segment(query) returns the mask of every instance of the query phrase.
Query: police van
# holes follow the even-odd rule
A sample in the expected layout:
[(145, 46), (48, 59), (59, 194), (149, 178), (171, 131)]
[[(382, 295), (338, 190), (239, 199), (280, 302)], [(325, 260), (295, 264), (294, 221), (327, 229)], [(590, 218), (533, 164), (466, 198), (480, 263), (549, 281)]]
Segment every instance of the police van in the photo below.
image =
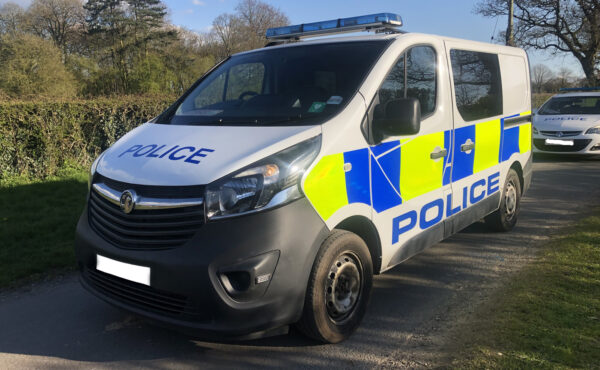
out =
[[(291, 324), (318, 341), (334, 343), (348, 338), (365, 315), (374, 277), (483, 218), (494, 230), (507, 231), (515, 226), (522, 196), (531, 182), (531, 97), (527, 54), (522, 49), (399, 31), (402, 21), (398, 15), (386, 13), (271, 29), (267, 31), (267, 47), (237, 54), (217, 64), (161, 115), (126, 134), (95, 161), (91, 168), (88, 204), (77, 226), (76, 251), (83, 286), (106, 301), (157, 323), (209, 338), (252, 338), (285, 333)], [(358, 31), (372, 31), (361, 36), (319, 36)]]

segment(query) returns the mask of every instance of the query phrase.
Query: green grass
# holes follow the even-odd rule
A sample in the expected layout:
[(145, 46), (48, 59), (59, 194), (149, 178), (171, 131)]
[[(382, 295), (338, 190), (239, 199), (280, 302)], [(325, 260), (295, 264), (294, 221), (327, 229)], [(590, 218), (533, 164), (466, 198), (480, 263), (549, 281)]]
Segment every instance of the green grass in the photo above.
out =
[(595, 216), (582, 220), (564, 236), (550, 242), (545, 248), (537, 261), (520, 273), (475, 315), (475, 319), (463, 334), (464, 348), (452, 365), (457, 368), (600, 368), (600, 215), (597, 211)]
[(75, 267), (75, 262), (73, 244), (76, 224), (85, 204), (87, 189), (87, 171), (78, 169), (67, 169), (60, 172), (59, 176), (50, 178), (43, 181), (24, 178), (15, 178), (5, 179), (0, 182), (0, 288), (18, 284), (24, 280), (34, 277), (42, 277), (50, 273)]

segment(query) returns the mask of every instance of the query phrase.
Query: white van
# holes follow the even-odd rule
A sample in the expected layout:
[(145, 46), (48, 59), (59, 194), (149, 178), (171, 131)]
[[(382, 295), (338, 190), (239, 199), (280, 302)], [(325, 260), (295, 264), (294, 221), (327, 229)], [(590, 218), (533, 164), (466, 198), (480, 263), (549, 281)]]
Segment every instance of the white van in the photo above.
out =
[[(250, 338), (284, 333), (294, 323), (308, 336), (324, 342), (341, 342), (357, 328), (366, 310), (374, 277), (482, 218), (495, 230), (509, 231), (517, 221), (521, 196), (531, 182), (530, 80), (527, 55), (520, 49), (435, 36), (399, 32), (400, 16), (386, 13), (271, 29), (266, 33), (271, 42), (263, 48), (235, 55), (215, 66), (160, 116), (128, 133), (96, 160), (91, 169), (89, 201), (77, 227), (76, 252), (84, 287), (108, 302), (156, 322), (211, 338)], [(301, 41), (303, 37), (366, 29), (375, 33), (357, 37), (324, 37)]]

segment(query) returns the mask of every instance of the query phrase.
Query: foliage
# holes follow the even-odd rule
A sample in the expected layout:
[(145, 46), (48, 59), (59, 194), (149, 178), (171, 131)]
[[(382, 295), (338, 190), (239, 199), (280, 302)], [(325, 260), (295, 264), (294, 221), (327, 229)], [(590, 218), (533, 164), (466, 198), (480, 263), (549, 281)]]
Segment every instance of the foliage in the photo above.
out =
[(62, 63), (60, 51), (53, 43), (33, 35), (22, 34), (13, 36), (9, 35), (0, 38), (0, 64), (2, 68), (0, 75), (0, 90), (13, 97), (22, 96), (43, 96), (66, 97), (76, 95), (75, 80)]
[(0, 35), (5, 34), (15, 34), (21, 32), (25, 22), (25, 13), (23, 9), (15, 3), (9, 2), (5, 4), (0, 6)]
[[(82, 97), (109, 96), (124, 94), (181, 94), (198, 78), (218, 61), (234, 53), (263, 46), (266, 42), (265, 33), (267, 28), (288, 24), (288, 19), (281, 11), (259, 0), (241, 0), (234, 14), (227, 14), (217, 17), (214, 30), (206, 34), (199, 34), (170, 24), (167, 19), (168, 11), (162, 0), (32, 0), (31, 5), (25, 9), (13, 3), (0, 5), (0, 37), (23, 37), (35, 35), (53, 43), (59, 51), (60, 58), (43, 63), (53, 69), (65, 68), (67, 72), (61, 73), (76, 83), (72, 90)], [(20, 49), (13, 53), (15, 59), (26, 59), (32, 56)], [(23, 96), (20, 91), (6, 91), (6, 87), (0, 85), (0, 90), (11, 96)], [(50, 80), (40, 80), (38, 85), (53, 84)]]
[(66, 54), (70, 46), (76, 42), (78, 35), (85, 19), (85, 15), (81, 0), (34, 0), (27, 12), (26, 26), (36, 35), (52, 40), (58, 48)]
[(133, 96), (114, 99), (105, 98), (90, 100), (35, 102), (0, 102), (0, 180), (15, 176), (40, 179), (55, 175), (67, 167), (83, 168), (90, 165), (91, 161), (124, 134), (140, 124), (149, 120), (157, 115), (176, 99), (172, 97), (144, 97)]
[(267, 41), (265, 36), (267, 28), (284, 26), (289, 24), (289, 20), (287, 16), (277, 8), (258, 0), (241, 0), (237, 5), (235, 14), (223, 14), (217, 17), (213, 22), (213, 27), (211, 32), (208, 36), (209, 42), (208, 46), (217, 59), (223, 59), (233, 54), (241, 51), (263, 47)]

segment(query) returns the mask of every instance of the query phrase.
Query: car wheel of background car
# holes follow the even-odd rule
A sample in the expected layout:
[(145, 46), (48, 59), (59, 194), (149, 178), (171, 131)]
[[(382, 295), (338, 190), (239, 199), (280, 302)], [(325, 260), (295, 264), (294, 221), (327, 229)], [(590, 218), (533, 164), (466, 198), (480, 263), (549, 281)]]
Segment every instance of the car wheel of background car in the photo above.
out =
[(364, 241), (354, 233), (342, 230), (334, 230), (321, 246), (312, 268), (307, 290), (303, 315), (297, 326), (305, 335), (319, 341), (327, 343), (338, 343), (348, 338), (356, 329), (360, 323), (366, 311), (372, 287), (373, 268), (370, 253)]
[(513, 229), (516, 224), (520, 207), (521, 187), (519, 177), (514, 169), (510, 169), (501, 195), (501, 199), (500, 208), (493, 213), (485, 217), (485, 221), (488, 226), (497, 231), (509, 231)]

